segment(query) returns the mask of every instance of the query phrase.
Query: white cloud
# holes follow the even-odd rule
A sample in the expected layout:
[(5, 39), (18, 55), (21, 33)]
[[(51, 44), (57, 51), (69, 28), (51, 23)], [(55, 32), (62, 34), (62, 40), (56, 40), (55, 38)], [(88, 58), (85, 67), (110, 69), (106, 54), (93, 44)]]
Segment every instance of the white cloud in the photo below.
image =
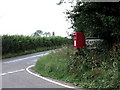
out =
[(65, 11), (68, 7), (69, 9), (69, 5), (57, 5), (55, 4), (59, 2), (59, 0), (1, 0), (0, 3), (0, 34), (20, 34), (29, 35), (37, 30), (41, 30), (49, 32), (53, 32), (53, 31), (58, 35), (66, 36), (66, 31), (71, 31), (67, 29), (70, 27), (70, 26), (66, 20), (65, 22), (65, 14), (62, 13)]

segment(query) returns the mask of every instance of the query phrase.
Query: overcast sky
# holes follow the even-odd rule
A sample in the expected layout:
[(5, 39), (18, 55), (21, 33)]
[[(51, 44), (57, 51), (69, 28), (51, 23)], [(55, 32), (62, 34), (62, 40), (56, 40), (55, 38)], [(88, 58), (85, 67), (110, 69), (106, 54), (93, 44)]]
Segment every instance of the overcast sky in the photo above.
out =
[(72, 30), (67, 29), (71, 26), (70, 23), (67, 22), (65, 16), (66, 16), (63, 12), (70, 8), (70, 4), (65, 4), (59, 5), (55, 4), (57, 3), (61, 0), (0, 0), (0, 35), (5, 34), (14, 35), (12, 34), (17, 34), (30, 35), (36, 31), (37, 30), (41, 30), (45, 32), (52, 32), (54, 31), (56, 35), (63, 36), (67, 36), (66, 31), (72, 32)]

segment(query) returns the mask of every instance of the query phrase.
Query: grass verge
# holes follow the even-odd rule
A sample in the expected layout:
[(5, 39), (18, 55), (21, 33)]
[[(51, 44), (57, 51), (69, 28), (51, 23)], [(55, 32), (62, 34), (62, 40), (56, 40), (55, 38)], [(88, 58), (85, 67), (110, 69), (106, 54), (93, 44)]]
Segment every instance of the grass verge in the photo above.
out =
[(63, 79), (63, 77), (68, 76), (67, 73), (67, 58), (66, 60), (67, 57), (65, 53), (64, 54), (65, 50), (64, 51), (64, 53), (62, 49), (62, 51), (60, 51), (56, 53), (52, 53), (48, 55), (45, 57), (44, 56), (37, 61), (37, 65), (36, 63), (34, 70), (35, 68), (35, 71), (39, 72), (41, 75), (53, 77), (57, 79)]
[[(97, 55), (99, 56), (95, 57), (95, 52), (93, 51), (85, 52), (90, 53), (85, 55), (80, 56), (76, 56), (74, 53), (74, 50), (70, 49), (71, 47), (70, 48), (64, 47), (61, 51), (54, 53), (49, 54), (49, 55), (41, 57), (37, 62), (34, 68), (35, 71), (39, 73), (43, 76), (49, 77), (71, 83), (74, 85), (85, 88), (99, 88), (99, 90), (102, 88), (108, 89), (111, 90), (119, 90), (120, 86), (119, 84), (120, 82), (118, 76), (119, 72), (118, 69), (118, 65), (117, 60), (118, 61), (116, 58), (117, 61), (112, 61), (106, 59), (109, 59), (109, 57), (104, 56), (106, 57), (100, 56), (97, 52)], [(112, 59), (111, 57), (110, 59)], [(113, 59), (115, 60), (115, 58)], [(104, 58), (105, 60), (103, 60)]]

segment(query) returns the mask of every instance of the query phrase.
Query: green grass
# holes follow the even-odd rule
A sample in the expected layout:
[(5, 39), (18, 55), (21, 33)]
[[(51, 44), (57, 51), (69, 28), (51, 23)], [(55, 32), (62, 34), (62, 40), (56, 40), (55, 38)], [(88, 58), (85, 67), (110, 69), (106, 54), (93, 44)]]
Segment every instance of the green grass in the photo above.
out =
[(59, 53), (58, 51), (56, 55), (56, 53), (52, 53), (48, 55), (45, 57), (44, 56), (42, 57), (38, 60), (36, 65), (35, 66), (35, 70), (41, 74), (42, 75), (49, 76), (57, 78), (61, 78), (61, 79), (66, 76), (63, 76), (67, 74), (67, 60), (66, 59), (67, 57), (65, 53), (62, 52), (64, 51), (60, 51)]
[[(120, 83), (118, 76), (119, 72), (118, 71), (118, 64), (116, 62), (118, 61), (113, 61), (113, 64), (112, 61), (103, 60), (104, 57), (102, 55), (102, 59), (98, 58), (96, 58), (101, 60), (98, 60), (100, 65), (96, 66), (96, 63), (94, 61), (90, 61), (94, 58), (91, 59), (90, 55), (86, 54), (85, 56), (77, 56), (74, 54), (74, 50), (70, 49), (73, 47), (68, 48), (66, 47), (65, 46), (62, 50), (56, 53), (52, 53), (46, 56), (41, 57), (37, 62), (34, 68), (34, 70), (44, 76), (49, 77), (71, 83), (74, 85), (85, 88), (106, 88), (110, 89), (115, 88), (114, 90), (119, 90), (118, 88), (120, 87), (119, 83)], [(96, 55), (94, 54), (93, 53), (94, 51), (89, 51), (90, 54), (92, 52), (92, 55)], [(86, 52), (88, 53), (89, 52), (85, 51)], [(100, 56), (99, 54), (98, 56)]]
[(61, 51), (54, 53), (52, 53), (46, 56), (44, 56), (39, 59), (38, 60), (34, 68), (34, 70), (40, 74), (40, 75), (53, 78), (55, 79), (62, 80), (66, 82), (73, 83), (75, 85), (76, 85), (76, 81), (75, 83), (74, 80), (76, 76), (77, 75), (74, 75), (70, 73), (69, 74), (69, 69), (68, 64), (69, 66), (69, 59), (68, 61), (69, 56), (69, 52), (73, 52), (73, 50), (69, 49), (69, 51), (67, 47), (63, 47)]
[(8, 58), (19, 56), (33, 53), (44, 51), (50, 50), (54, 49), (61, 48), (61, 46), (55, 46), (53, 47), (45, 47), (39, 48), (32, 50), (26, 50), (23, 52), (13, 53), (9, 53), (0, 57), (1, 58), (3, 59)]

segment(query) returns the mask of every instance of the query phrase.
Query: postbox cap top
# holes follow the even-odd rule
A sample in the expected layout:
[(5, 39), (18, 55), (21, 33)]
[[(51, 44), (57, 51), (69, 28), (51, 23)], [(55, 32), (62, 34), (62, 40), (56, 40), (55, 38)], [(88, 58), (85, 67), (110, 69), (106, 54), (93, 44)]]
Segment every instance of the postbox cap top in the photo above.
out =
[(80, 32), (76, 32), (74, 33), (73, 34), (73, 35), (82, 34), (83, 35), (85, 33)]
[(77, 33), (73, 33), (73, 35), (77, 35)]

